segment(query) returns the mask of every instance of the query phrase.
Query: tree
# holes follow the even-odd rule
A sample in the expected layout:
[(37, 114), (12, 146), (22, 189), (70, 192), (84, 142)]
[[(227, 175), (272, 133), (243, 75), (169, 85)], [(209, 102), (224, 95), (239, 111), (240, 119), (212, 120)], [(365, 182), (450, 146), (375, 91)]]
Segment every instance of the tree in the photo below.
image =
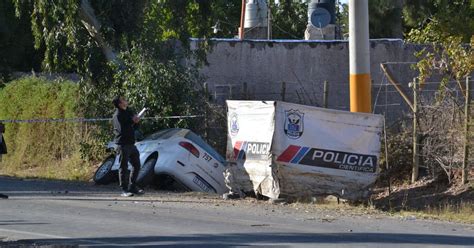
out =
[(28, 18), (15, 18), (15, 8), (12, 2), (8, 1), (0, 1), (0, 80), (1, 82), (3, 77), (7, 82), (9, 74), (13, 71), (30, 71), (32, 70), (39, 71), (41, 66), (41, 51), (34, 50), (33, 43), (33, 37), (31, 33), (31, 26)]
[[(403, 38), (403, 25), (402, 18), (403, 0), (390, 1), (380, 0), (369, 0), (369, 34), (370, 38)], [(348, 4), (338, 2), (336, 9), (337, 23), (340, 29), (341, 38), (349, 36), (349, 8)]]
[[(211, 36), (218, 37), (224, 37), (231, 38), (237, 35), (238, 29), (240, 25), (241, 0), (217, 0), (213, 1), (208, 1), (213, 3), (211, 3), (211, 24), (214, 25), (219, 22), (219, 31), (215, 34), (211, 34)], [(209, 32), (212, 27), (208, 27)], [(198, 37), (197, 35), (193, 37)]]
[(35, 48), (44, 50), (43, 69), (47, 71), (78, 72), (86, 76), (94, 76), (99, 74), (107, 61), (113, 61), (116, 56), (114, 51), (126, 46), (139, 33), (142, 14), (140, 14), (146, 1), (142, 0), (134, 1), (110, 1), (100, 0), (91, 2), (87, 0), (75, 1), (71, 0), (65, 1), (53, 1), (13, 0), (19, 18), (27, 17), (31, 18), (31, 27), (34, 39)]
[(349, 8), (348, 4), (340, 3), (338, 0), (338, 4), (336, 7), (336, 13), (337, 23), (339, 27), (340, 38), (342, 39), (346, 39), (348, 37), (349, 33)]
[(402, 20), (402, 16), (403, 0), (388, 1), (384, 0), (369, 0), (369, 32), (371, 38), (403, 38)]
[[(413, 0), (411, 1), (406, 1), (403, 11), (405, 26), (405, 32), (408, 33), (413, 29), (424, 29), (425, 27), (436, 28), (432, 31), (445, 35), (461, 37), (464, 43), (469, 43), (474, 32), (474, 6), (470, 0), (455, 0), (451, 1), (443, 0)], [(430, 25), (431, 22), (437, 22)]]
[[(86, 0), (76, 1), (72, 0), (62, 1), (54, 0), (50, 1), (12, 0), (15, 5), (17, 16), (21, 18), (30, 17), (32, 31), (35, 43), (35, 48), (44, 50), (43, 68), (47, 71), (78, 72), (83, 75), (94, 78), (100, 75), (107, 62), (116, 62), (117, 54), (130, 48), (132, 42), (156, 43), (172, 39), (180, 40), (186, 46), (189, 37), (209, 37), (212, 31), (211, 26), (218, 20), (226, 20), (235, 21), (223, 11), (227, 8), (233, 8), (228, 12), (236, 12), (234, 6), (238, 1), (227, 1), (223, 0), (213, 1), (196, 0), (192, 1), (180, 0), (151, 1), (141, 0), (131, 1), (109, 0), (100, 0), (92, 1)], [(215, 15), (211, 9), (218, 10)], [(231, 29), (227, 28), (226, 32)]]
[(178, 40), (185, 45), (188, 43), (190, 37), (203, 38), (207, 38), (213, 36), (213, 26), (217, 24), (219, 26), (218, 35), (229, 36), (236, 32), (239, 24), (240, 12), (240, 1), (236, 0), (229, 1), (225, 0), (206, 1), (202, 0), (189, 1), (183, 0), (152, 1), (146, 6), (144, 16), (144, 27), (145, 29), (143, 39), (154, 42), (159, 41), (164, 41), (172, 39)]
[[(66, 72), (77, 72), (84, 77), (80, 84), (79, 110), (84, 117), (110, 116), (113, 109), (109, 101), (118, 94), (126, 96), (135, 108), (146, 106), (150, 108), (146, 115), (177, 115), (198, 114), (202, 112), (203, 102), (199, 96), (199, 92), (202, 81), (197, 72), (196, 65), (190, 62), (192, 53), (188, 46), (189, 37), (194, 35), (205, 36), (212, 32), (211, 26), (213, 19), (210, 9), (216, 3), (225, 4), (224, 0), (213, 3), (201, 0), (189, 1), (182, 0), (148, 1), (143, 0), (135, 1), (109, 0), (28, 1), (14, 0), (18, 16), (30, 18), (36, 48), (44, 49), (43, 69), (47, 71)], [(153, 122), (143, 122), (143, 128), (147, 133), (166, 127), (188, 127), (193, 124), (193, 120), (171, 120), (166, 119)], [(106, 123), (98, 129), (95, 137), (101, 141), (109, 140), (110, 128)], [(85, 152), (95, 154), (101, 142), (94, 142), (90, 144), (83, 144)]]
[[(456, 80), (460, 88), (464, 90), (463, 79), (474, 71), (474, 56), (472, 49), (474, 42), (474, 7), (466, 0), (454, 0), (447, 3), (443, 1), (433, 1), (434, 12), (427, 17), (419, 24), (418, 28), (414, 28), (409, 32), (408, 37), (410, 41), (420, 44), (427, 44), (431, 47), (426, 47), (416, 54), (420, 59), (416, 66), (419, 72), (419, 81), (423, 83), (434, 74), (442, 77), (442, 81), (441, 90), (451, 80)], [(472, 43), (467, 46), (466, 41)], [(466, 26), (472, 28), (466, 30)]]
[[(472, 49), (474, 45), (473, 27), (474, 13), (473, 8), (468, 1), (459, 0), (447, 1), (436, 1), (413, 2), (417, 7), (430, 9), (425, 14), (411, 13), (407, 11), (406, 19), (409, 25), (417, 25), (409, 31), (408, 36), (409, 41), (419, 44), (427, 45), (415, 55), (420, 59), (413, 67), (419, 71), (418, 82), (421, 86), (431, 77), (440, 77), (441, 81), (435, 103), (437, 108), (426, 108), (418, 121), (422, 130), (423, 157), (427, 160), (431, 168), (435, 166), (442, 168), (450, 181), (452, 176), (452, 169), (460, 164), (453, 158), (462, 153), (461, 142), (465, 133), (461, 127), (464, 120), (460, 117), (459, 108), (452, 108), (453, 104), (458, 104), (459, 98), (452, 95), (447, 86), (450, 81), (456, 81), (460, 89), (465, 93), (464, 79), (474, 72), (474, 54)], [(445, 106), (451, 106), (452, 112)], [(465, 43), (470, 39), (470, 44)], [(419, 20), (418, 24), (413, 20)]]
[(307, 18), (308, 4), (303, 2), (290, 0), (282, 0), (279, 5), (271, 5), (272, 19), (272, 37), (276, 39), (300, 39), (304, 37), (304, 33), (306, 29), (308, 20)]
[[(403, 38), (403, 33), (402, 16), (403, 0), (390, 1), (382, 0), (369, 0), (369, 30), (371, 38)], [(303, 2), (298, 1), (286, 0), (275, 6), (272, 11), (273, 17), (273, 33), (275, 38), (294, 38), (298, 39), (302, 37), (307, 25), (307, 18), (308, 4)], [(341, 36), (347, 36), (349, 32), (348, 25), (349, 13), (348, 4), (340, 3), (336, 7), (337, 25), (339, 25)]]

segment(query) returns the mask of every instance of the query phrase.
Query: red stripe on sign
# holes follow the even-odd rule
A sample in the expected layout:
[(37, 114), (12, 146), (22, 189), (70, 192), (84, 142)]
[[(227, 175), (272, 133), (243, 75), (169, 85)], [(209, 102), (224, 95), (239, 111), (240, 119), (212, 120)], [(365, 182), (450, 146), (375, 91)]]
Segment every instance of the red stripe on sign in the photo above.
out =
[(234, 158), (237, 159), (241, 148), (242, 143), (241, 141), (237, 141), (234, 146), (233, 153), (234, 151)]
[(285, 162), (289, 162), (294, 157), (301, 147), (300, 146), (290, 145), (277, 159), (277, 161)]

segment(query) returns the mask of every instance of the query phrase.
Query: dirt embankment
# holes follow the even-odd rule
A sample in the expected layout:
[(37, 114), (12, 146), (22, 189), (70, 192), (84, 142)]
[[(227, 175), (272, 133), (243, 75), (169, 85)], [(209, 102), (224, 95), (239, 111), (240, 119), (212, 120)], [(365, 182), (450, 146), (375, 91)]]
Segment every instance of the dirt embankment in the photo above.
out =
[(390, 193), (388, 187), (380, 188), (375, 191), (372, 199), (376, 208), (386, 211), (413, 211), (438, 210), (448, 208), (454, 210), (463, 206), (474, 206), (474, 188), (470, 185), (451, 184), (443, 180), (423, 180), (423, 179), (413, 184), (408, 184), (392, 187), (391, 192)]

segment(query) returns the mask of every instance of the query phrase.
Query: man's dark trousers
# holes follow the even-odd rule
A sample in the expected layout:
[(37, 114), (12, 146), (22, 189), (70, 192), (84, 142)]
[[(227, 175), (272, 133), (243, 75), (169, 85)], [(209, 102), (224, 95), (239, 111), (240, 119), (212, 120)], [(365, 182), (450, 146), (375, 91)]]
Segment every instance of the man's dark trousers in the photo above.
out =
[[(131, 191), (135, 189), (136, 185), (136, 181), (140, 167), (139, 152), (134, 144), (125, 144), (121, 145), (118, 145), (118, 150), (120, 154), (121, 158), (120, 157), (119, 179), (120, 187), (125, 191)], [(130, 162), (132, 166), (128, 180), (127, 181), (128, 162)]]

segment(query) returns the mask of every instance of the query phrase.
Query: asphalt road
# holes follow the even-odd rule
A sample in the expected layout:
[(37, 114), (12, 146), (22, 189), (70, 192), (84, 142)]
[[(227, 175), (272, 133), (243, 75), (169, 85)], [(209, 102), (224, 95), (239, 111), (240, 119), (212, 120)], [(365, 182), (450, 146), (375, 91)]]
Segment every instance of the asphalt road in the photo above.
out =
[(239, 247), (256, 246), (277, 247), (474, 247), (474, 225), (466, 225), (410, 218), (345, 209), (328, 209), (312, 204), (273, 205), (267, 202), (250, 199), (225, 201), (216, 196), (192, 193), (147, 192), (143, 197), (124, 198), (118, 197), (119, 191), (113, 186), (96, 186), (86, 183), (75, 183), (56, 181), (19, 180), (0, 176), (0, 193), (7, 193), (10, 199), (0, 199), (0, 246), (39, 245), (72, 245), (102, 247), (115, 246)]

